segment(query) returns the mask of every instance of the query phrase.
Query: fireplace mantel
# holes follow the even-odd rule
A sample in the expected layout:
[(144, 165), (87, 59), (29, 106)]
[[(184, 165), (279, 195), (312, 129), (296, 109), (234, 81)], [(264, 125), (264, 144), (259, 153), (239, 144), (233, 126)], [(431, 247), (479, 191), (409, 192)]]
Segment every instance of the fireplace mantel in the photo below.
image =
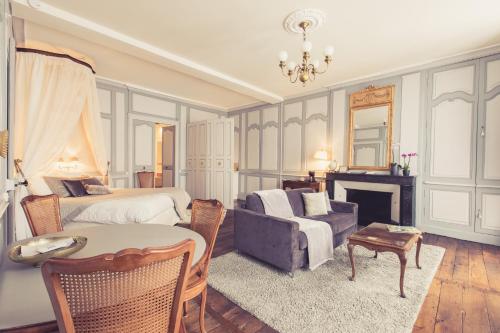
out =
[(326, 173), (326, 188), (331, 199), (335, 198), (335, 181), (363, 182), (365, 183), (391, 184), (400, 186), (400, 224), (406, 226), (415, 226), (415, 190), (416, 178), (413, 176), (396, 176), (376, 174), (338, 173)]

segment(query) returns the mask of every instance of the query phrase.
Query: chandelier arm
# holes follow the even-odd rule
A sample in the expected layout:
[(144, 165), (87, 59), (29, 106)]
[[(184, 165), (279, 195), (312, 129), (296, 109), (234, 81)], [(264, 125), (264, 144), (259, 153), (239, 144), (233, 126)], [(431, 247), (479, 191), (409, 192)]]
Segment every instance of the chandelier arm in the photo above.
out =
[(288, 77), (288, 75), (285, 71), (283, 67), (281, 67), (281, 71), (283, 76)]
[(316, 74), (321, 74), (325, 73), (328, 69), (329, 66), (327, 62), (326, 67), (323, 71), (316, 70)]
[(300, 71), (298, 69), (301, 67), (297, 66), (296, 65), (295, 71), (294, 69), (296, 75), (294, 80), (292, 81), (291, 75), (290, 78), (290, 82), (292, 83), (296, 83), (298, 79)]

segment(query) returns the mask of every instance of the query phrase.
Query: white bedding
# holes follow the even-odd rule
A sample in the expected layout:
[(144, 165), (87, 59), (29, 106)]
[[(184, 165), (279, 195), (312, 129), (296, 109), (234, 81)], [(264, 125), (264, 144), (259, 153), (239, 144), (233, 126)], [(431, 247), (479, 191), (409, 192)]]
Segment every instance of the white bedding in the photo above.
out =
[[(148, 224), (159, 224), (172, 226), (176, 224), (181, 222), (180, 218), (179, 218), (177, 213), (172, 209), (168, 209), (170, 210), (166, 210), (153, 218), (143, 223)], [(91, 227), (102, 226), (102, 223), (88, 222), (82, 222), (72, 221), (64, 224), (64, 230), (69, 230), (85, 228)]]
[(112, 194), (104, 195), (96, 195), (80, 197), (60, 198), (61, 216), (65, 227), (71, 223), (88, 224), (119, 224), (142, 223), (155, 223), (173, 225), (182, 221), (188, 221), (189, 217), (187, 213), (186, 208), (190, 201), (190, 197), (184, 190), (177, 188), (164, 188), (160, 189), (114, 189)]
[(104, 201), (97, 202), (87, 207), (77, 216), (72, 220), (78, 222), (88, 222), (106, 224), (145, 223), (152, 219), (161, 213), (167, 210), (174, 211), (174, 203), (171, 197), (163, 192), (156, 194), (152, 194), (135, 197), (130, 197)]

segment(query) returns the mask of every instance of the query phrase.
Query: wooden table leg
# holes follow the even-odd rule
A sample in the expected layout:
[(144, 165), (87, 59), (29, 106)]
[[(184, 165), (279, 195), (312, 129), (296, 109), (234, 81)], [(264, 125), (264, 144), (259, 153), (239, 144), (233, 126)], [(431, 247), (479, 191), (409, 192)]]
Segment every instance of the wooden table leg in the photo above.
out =
[(404, 298), (406, 297), (404, 291), (404, 278), (406, 267), (407, 260), (405, 252), (399, 252), (398, 255), (400, 262), (400, 295), (403, 299)]
[(423, 240), (423, 236), (421, 235), (420, 235), (417, 241), (416, 258), (416, 265), (418, 269), (421, 269), (421, 267), (419, 263), (419, 257), (421, 246)]
[(352, 271), (352, 275), (349, 279), (350, 281), (354, 281), (355, 279), (355, 265), (353, 255), (353, 250), (355, 245), (349, 243), (348, 246), (349, 257), (350, 259)]
[(379, 257), (378, 256), (378, 251), (375, 251), (374, 259), (375, 258)]

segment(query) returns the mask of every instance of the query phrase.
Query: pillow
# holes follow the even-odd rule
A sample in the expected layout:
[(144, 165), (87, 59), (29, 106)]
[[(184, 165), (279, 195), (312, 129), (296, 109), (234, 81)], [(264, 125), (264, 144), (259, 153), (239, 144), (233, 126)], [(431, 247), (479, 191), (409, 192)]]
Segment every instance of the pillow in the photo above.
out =
[(319, 191), (315, 193), (302, 193), (303, 198), (305, 206), (305, 215), (307, 216), (324, 215), (328, 215), (325, 199), (325, 195)]
[(36, 195), (48, 195), (53, 194), (53, 192), (46, 182), (42, 177), (34, 177), (28, 180), (28, 189), (31, 194)]
[(330, 200), (329, 195), (327, 191), (324, 191), (325, 199), (326, 207), (328, 212), (333, 212), (333, 209), (332, 209)]
[(91, 185), (85, 184), (84, 186), (87, 193), (87, 194), (92, 195), (101, 195), (110, 194), (112, 193), (106, 186), (102, 185)]
[(71, 194), (67, 189), (64, 184), (63, 181), (64, 178), (56, 177), (51, 177), (45, 176), (43, 178), (50, 189), (51, 191), (59, 197), (69, 197), (72, 195)]
[(64, 179), (62, 181), (65, 186), (71, 195), (71, 196), (75, 197), (79, 197), (88, 195), (80, 179), (74, 180)]
[(103, 183), (96, 178), (94, 177), (90, 177), (92, 178), (86, 178), (81, 180), (81, 181), (84, 186), (87, 185), (93, 185), (104, 186)]

